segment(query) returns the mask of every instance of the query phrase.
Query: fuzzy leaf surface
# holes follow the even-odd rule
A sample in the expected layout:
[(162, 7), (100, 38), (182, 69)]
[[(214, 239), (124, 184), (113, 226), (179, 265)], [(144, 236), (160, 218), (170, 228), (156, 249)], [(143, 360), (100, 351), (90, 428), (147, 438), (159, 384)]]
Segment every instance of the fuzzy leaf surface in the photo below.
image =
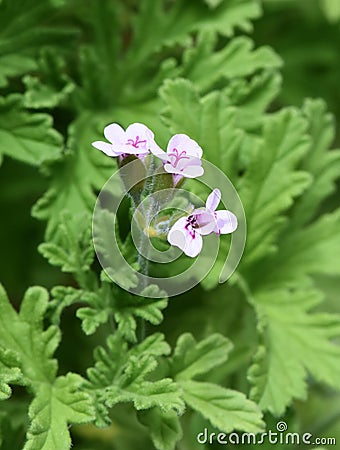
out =
[(165, 412), (158, 408), (153, 408), (151, 409), (139, 412), (138, 418), (141, 423), (148, 428), (152, 440), (157, 450), (172, 450), (176, 444), (182, 437), (182, 430), (179, 418), (176, 412)]
[(180, 382), (183, 392), (183, 398), (188, 405), (210, 421), (212, 425), (227, 433), (236, 430), (255, 433), (260, 432), (263, 428), (262, 415), (256, 404), (246, 398), (244, 394), (211, 383), (194, 381), (193, 380)]
[(59, 342), (60, 337), (59, 330), (54, 326), (50, 326), (47, 330), (43, 330), (43, 319), (48, 303), (48, 293), (44, 288), (38, 287), (33, 287), (27, 290), (23, 300), (19, 314), (14, 309), (10, 303), (4, 290), (0, 286), (0, 338), (2, 345), (15, 354), (21, 368), (24, 378), (34, 385), (36, 383), (52, 382), (55, 376), (57, 367), (56, 361), (51, 358)]
[(38, 166), (45, 162), (50, 162), (59, 159), (61, 155), (63, 143), (62, 136), (52, 127), (52, 119), (49, 115), (42, 113), (30, 113), (24, 109), (22, 96), (18, 94), (12, 94), (5, 98), (0, 96), (0, 154), (6, 155), (12, 158), (31, 165)]
[(281, 416), (294, 399), (305, 399), (307, 394), (307, 373), (316, 380), (337, 389), (339, 388), (340, 358), (340, 348), (334, 340), (340, 336), (339, 316), (326, 313), (310, 313), (310, 310), (320, 303), (322, 296), (315, 288), (295, 291), (276, 290), (259, 293), (255, 298), (255, 303), (259, 318), (259, 330), (265, 343), (259, 349), (249, 373), (249, 379), (253, 385), (251, 397), (258, 402), (263, 410), (268, 410), (276, 416)]
[(210, 336), (197, 343), (194, 338), (189, 332), (180, 336), (177, 342), (171, 362), (171, 373), (177, 381), (183, 381), (191, 379), (198, 375), (200, 375), (208, 372), (213, 368), (225, 362), (233, 346), (229, 340), (220, 334), (213, 334)]
[(46, 384), (42, 384), (38, 389), (37, 395), (30, 406), (29, 413), (32, 422), (28, 431), (27, 440), (23, 450), (36, 450), (69, 449), (71, 446), (71, 439), (69, 433), (69, 423), (78, 424), (89, 422), (93, 419), (93, 412), (92, 402), (88, 394), (80, 390), (83, 380), (79, 375), (70, 373), (65, 376), (58, 377), (52, 385)]
[(10, 397), (12, 392), (10, 386), (9, 386), (12, 382), (16, 384), (19, 383), (22, 378), (22, 373), (20, 369), (20, 363), (15, 353), (10, 350), (0, 347), (0, 400), (5, 400)]

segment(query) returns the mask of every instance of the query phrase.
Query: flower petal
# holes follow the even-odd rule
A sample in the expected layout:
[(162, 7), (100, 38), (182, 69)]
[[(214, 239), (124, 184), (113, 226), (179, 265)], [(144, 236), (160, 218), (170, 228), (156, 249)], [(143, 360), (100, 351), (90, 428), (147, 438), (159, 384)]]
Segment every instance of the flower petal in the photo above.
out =
[(200, 166), (195, 165), (186, 167), (181, 169), (182, 168), (176, 167), (169, 163), (166, 163), (164, 166), (165, 171), (169, 173), (182, 175), (188, 178), (195, 178), (204, 174), (204, 169)]
[(139, 123), (134, 123), (129, 125), (125, 133), (125, 139), (124, 144), (126, 148), (126, 153), (133, 154), (147, 154), (151, 148), (155, 145), (153, 132), (147, 127), (143, 124)]
[(197, 233), (193, 234), (195, 235), (190, 236), (190, 240), (188, 239), (187, 239), (185, 248), (183, 250), (186, 255), (190, 257), (196, 257), (201, 252), (203, 244), (203, 240), (201, 235)]
[(126, 130), (126, 137), (128, 138), (132, 138), (136, 136), (139, 136), (140, 138), (144, 138), (144, 137), (149, 140), (154, 139), (154, 135), (152, 131), (145, 125), (140, 123), (133, 123), (128, 126)]
[(116, 123), (112, 123), (104, 128), (104, 134), (105, 138), (113, 144), (115, 145), (119, 145), (123, 143), (125, 139), (125, 133), (122, 127)]
[(185, 168), (189, 166), (200, 166), (202, 165), (202, 161), (197, 157), (189, 156), (185, 156), (187, 157), (183, 157), (178, 160), (176, 166), (179, 170), (183, 170)]
[(221, 234), (226, 234), (234, 232), (237, 228), (238, 224), (237, 217), (231, 212), (227, 210), (221, 210), (215, 212), (216, 218), (217, 228), (217, 232)]
[(203, 175), (204, 171), (203, 167), (201, 166), (193, 165), (189, 165), (191, 166), (187, 166), (182, 172), (183, 175), (188, 178), (195, 178)]
[(221, 198), (221, 193), (219, 189), (217, 188), (215, 188), (209, 195), (206, 202), (206, 208), (210, 211), (215, 211), (217, 207), (220, 202)]
[(185, 228), (188, 224), (186, 216), (177, 221), (172, 227), (167, 235), (167, 239), (170, 244), (178, 247), (188, 256), (192, 257), (196, 257), (200, 253), (203, 244), (202, 237), (192, 229)]
[(185, 151), (187, 155), (195, 157), (200, 158), (202, 157), (203, 151), (196, 141), (195, 141), (184, 134), (175, 134), (170, 140), (167, 147), (167, 153), (172, 153), (174, 148), (176, 148), (180, 154), (183, 151)]
[(209, 211), (204, 208), (200, 209), (196, 209), (192, 214), (195, 216), (198, 226), (199, 226), (196, 230), (199, 234), (203, 235), (207, 235), (210, 234), (215, 231), (217, 224), (215, 214)]
[(150, 145), (150, 150), (153, 155), (159, 158), (164, 162), (166, 162), (168, 161), (168, 157), (166, 153), (154, 142), (153, 142), (151, 146)]
[(116, 157), (118, 155), (113, 151), (112, 146), (112, 145), (102, 141), (94, 141), (96, 142), (92, 142), (92, 146), (100, 150), (107, 155), (112, 157)]

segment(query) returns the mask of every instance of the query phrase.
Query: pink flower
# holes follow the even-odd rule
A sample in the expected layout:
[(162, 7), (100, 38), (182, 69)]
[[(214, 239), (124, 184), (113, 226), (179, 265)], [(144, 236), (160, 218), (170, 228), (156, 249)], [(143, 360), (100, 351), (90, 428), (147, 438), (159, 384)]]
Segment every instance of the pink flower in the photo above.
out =
[(201, 208), (195, 209), (188, 217), (183, 217), (176, 221), (170, 230), (167, 237), (169, 243), (178, 247), (188, 256), (195, 257), (200, 253), (203, 243), (202, 235), (207, 235), (212, 233), (221, 234), (229, 234), (236, 230), (237, 226), (237, 218), (233, 213), (227, 210), (215, 211), (221, 199), (221, 193), (219, 189), (214, 189), (207, 199), (205, 208)]
[(113, 123), (104, 128), (104, 136), (110, 143), (99, 141), (92, 142), (92, 145), (103, 152), (107, 155), (113, 157), (122, 157), (125, 155), (135, 155), (139, 157), (143, 157), (147, 155), (151, 148), (158, 147), (154, 140), (154, 135), (152, 131), (144, 125), (139, 123), (134, 123), (128, 126), (125, 132), (120, 125)]
[(167, 147), (167, 152), (162, 151), (157, 145), (150, 149), (152, 153), (163, 161), (165, 171), (174, 175), (175, 185), (181, 177), (194, 178), (203, 175), (204, 171), (202, 167), (201, 157), (203, 152), (200, 146), (193, 140), (184, 134), (175, 134), (170, 140)]

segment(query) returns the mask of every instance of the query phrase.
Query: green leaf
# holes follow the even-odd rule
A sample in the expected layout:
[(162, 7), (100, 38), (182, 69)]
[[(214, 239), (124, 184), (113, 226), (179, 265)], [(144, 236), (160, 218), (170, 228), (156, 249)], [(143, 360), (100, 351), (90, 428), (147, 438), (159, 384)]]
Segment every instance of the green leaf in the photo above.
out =
[(254, 300), (259, 319), (259, 329), (264, 343), (259, 349), (254, 359), (254, 363), (249, 372), (249, 378), (253, 386), (251, 393), (251, 398), (258, 402), (262, 410), (268, 410), (276, 416), (281, 416), (294, 399), (305, 399), (307, 394), (307, 373), (317, 380), (339, 389), (340, 357), (340, 348), (333, 340), (340, 335), (339, 316), (325, 313), (310, 313), (310, 310), (319, 304), (322, 297), (318, 291), (306, 288), (294, 291), (282, 290), (276, 290), (258, 293)]
[(52, 323), (55, 325), (60, 325), (60, 318), (64, 308), (81, 301), (82, 296), (85, 291), (68, 286), (56, 286), (51, 289), (52, 298), (48, 305), (48, 314)]
[[(136, 342), (136, 336), (135, 332), (137, 327), (136, 318), (139, 317), (154, 325), (159, 325), (163, 320), (162, 310), (167, 307), (168, 301), (165, 291), (161, 291), (156, 285), (150, 285), (143, 290), (140, 297), (128, 294), (123, 294), (117, 295), (114, 311), (114, 317), (118, 324), (118, 329), (122, 335), (128, 340), (132, 342)], [(157, 295), (164, 296), (164, 298), (153, 298), (156, 290)], [(151, 294), (151, 298), (147, 297)]]
[(54, 237), (55, 243), (49, 242), (44, 243), (39, 246), (39, 250), (49, 261), (51, 265), (61, 266), (61, 270), (65, 272), (70, 272), (75, 274), (88, 271), (94, 257), (94, 250), (92, 246), (92, 237), (90, 216), (86, 214), (76, 216), (69, 211), (63, 211), (60, 215), (60, 222), (57, 227), (56, 232), (57, 237)]
[(56, 160), (60, 157), (62, 149), (62, 137), (52, 126), (52, 120), (49, 115), (40, 113), (31, 113), (26, 111), (23, 107), (23, 99), (21, 95), (17, 94), (12, 94), (5, 98), (0, 96), (0, 153), (31, 165), (41, 166), (45, 162), (50, 162)]
[[(308, 151), (299, 163), (299, 169), (302, 169), (312, 177), (312, 183), (304, 190), (304, 195), (296, 199), (290, 211), (290, 217), (282, 227), (278, 236), (277, 253), (270, 255), (259, 265), (252, 265), (251, 270), (247, 272), (248, 282), (255, 290), (267, 288), (275, 289), (287, 286), (300, 286), (307, 283), (310, 276), (317, 273), (339, 275), (340, 269), (336, 256), (340, 243), (337, 231), (339, 224), (339, 210), (320, 217), (312, 222), (319, 211), (322, 203), (335, 188), (335, 182), (339, 175), (339, 151), (329, 151), (328, 148), (334, 137), (334, 129), (331, 116), (325, 112), (324, 102), (318, 101), (307, 101), (303, 109), (303, 115), (301, 119), (306, 121), (307, 131), (310, 136)], [(266, 272), (266, 277), (261, 276)], [(276, 196), (275, 202), (279, 201)], [(282, 184), (275, 182), (278, 186)]]
[(308, 131), (311, 138), (310, 148), (302, 163), (302, 168), (310, 173), (313, 177), (313, 181), (302, 197), (298, 199), (293, 209), (289, 226), (293, 228), (297, 228), (309, 222), (317, 214), (321, 204), (336, 188), (336, 181), (340, 176), (340, 150), (335, 150), (329, 151), (329, 148), (333, 142), (335, 137), (335, 132), (334, 119), (330, 114), (326, 112), (326, 106), (324, 102), (320, 100), (306, 100), (304, 105), (302, 111), (308, 122)]
[(96, 211), (93, 221), (93, 238), (96, 251), (98, 253), (102, 256), (101, 261), (102, 266), (105, 272), (102, 273), (102, 278), (106, 281), (117, 280), (122, 288), (128, 291), (129, 289), (137, 286), (138, 280), (132, 267), (124, 265), (123, 267), (116, 255), (116, 252), (121, 251), (123, 254), (123, 245), (120, 241), (119, 237), (118, 222), (115, 214), (106, 209)]
[(126, 343), (122, 340), (118, 333), (108, 338), (107, 343), (108, 350), (98, 346), (95, 352), (96, 365), (87, 372), (89, 380), (88, 386), (97, 398), (97, 419), (96, 423), (101, 424), (107, 423), (109, 414), (105, 410), (120, 402), (132, 402), (137, 410), (141, 410), (158, 407), (164, 412), (175, 411), (182, 414), (184, 405), (179, 388), (170, 378), (164, 378), (160, 380), (150, 379), (158, 365), (156, 357), (170, 353), (170, 348), (164, 341), (164, 336), (158, 333), (151, 336), (129, 350)]
[(278, 73), (270, 71), (265, 71), (257, 75), (253, 76), (250, 80), (242, 78), (233, 79), (224, 90), (224, 92), (230, 100), (231, 104), (237, 106), (237, 118), (236, 122), (241, 129), (250, 130), (258, 130), (266, 119), (264, 113), (276, 97), (280, 91), (281, 85), (281, 77)]
[(263, 136), (260, 144), (251, 156), (246, 172), (239, 186), (239, 192), (247, 217), (247, 241), (244, 265), (248, 267), (269, 254), (277, 251), (277, 236), (285, 220), (283, 214), (293, 203), (293, 199), (304, 191), (311, 182), (311, 178), (309, 174), (295, 168), (308, 150), (309, 141), (306, 132), (307, 123), (296, 110), (288, 109), (268, 117), (264, 125)]
[(34, 386), (40, 383), (49, 383), (53, 381), (56, 373), (57, 366), (56, 361), (51, 358), (59, 342), (60, 336), (59, 330), (55, 326), (50, 326), (47, 330), (43, 331), (43, 319), (48, 303), (48, 293), (44, 288), (38, 287), (33, 287), (27, 290), (18, 315), (9, 302), (4, 289), (0, 285), (0, 339), (2, 346), (15, 354), (18, 361), (20, 361), (20, 366), (25, 380), (28, 380)]
[(11, 389), (9, 385), (10, 383), (19, 384), (22, 378), (22, 373), (20, 369), (20, 363), (15, 353), (8, 349), (3, 349), (0, 345), (0, 400), (5, 400), (11, 396)]
[(118, 403), (125, 402), (133, 402), (135, 409), (141, 410), (158, 407), (164, 412), (175, 411), (179, 414), (184, 413), (184, 403), (181, 397), (181, 392), (172, 380), (164, 378), (162, 380), (150, 382), (146, 381), (135, 383), (126, 384), (123, 386), (114, 386), (107, 388), (105, 396), (106, 396), (105, 404), (110, 407)]
[(164, 83), (161, 92), (161, 96), (166, 106), (164, 110), (164, 118), (172, 133), (185, 133), (198, 142), (203, 149), (205, 158), (215, 164), (233, 180), (237, 176), (240, 146), (243, 138), (243, 133), (237, 126), (235, 122), (236, 114), (235, 108), (230, 106), (228, 98), (220, 92), (214, 92), (205, 96), (200, 98), (193, 84), (186, 80), (180, 79), (173, 81), (169, 80)]
[[(183, 44), (188, 42), (188, 37), (191, 32), (198, 30), (206, 30), (219, 32), (225, 36), (230, 36), (236, 27), (248, 30), (252, 28), (249, 20), (257, 18), (260, 12), (258, 3), (251, 0), (231, 0), (223, 2), (215, 9), (211, 9), (202, 2), (197, 2), (193, 3), (184, 1), (179, 1), (173, 4), (171, 8), (164, 12), (162, 2), (156, 4), (151, 0), (147, 0), (140, 4), (140, 9), (134, 21), (134, 32), (133, 41), (129, 50), (129, 57), (128, 61), (136, 67), (143, 61), (147, 60), (148, 56), (158, 51), (163, 47), (167, 46), (171, 46), (177, 43)], [(145, 31), (151, 22), (153, 25), (149, 30), (149, 34), (145, 34)]]
[[(76, 303), (86, 304), (89, 306), (83, 306), (78, 309), (76, 314), (78, 318), (82, 320), (82, 327), (85, 334), (89, 335), (94, 333), (100, 325), (107, 322), (112, 313), (114, 302), (114, 289), (110, 283), (103, 282), (101, 286), (97, 288), (95, 280), (92, 287), (94, 291), (83, 289), (75, 289), (71, 287), (57, 286), (52, 289), (53, 300), (49, 304), (49, 309), (53, 323), (59, 324), (60, 320), (60, 316), (64, 308)], [(90, 273), (84, 276), (88, 283), (90, 289), (91, 280)]]
[[(340, 262), (338, 256), (340, 249), (339, 227), (340, 225), (340, 208), (332, 213), (323, 215), (319, 219), (308, 226), (289, 233), (286, 232), (284, 242), (280, 245), (279, 252), (273, 257), (268, 259), (261, 269), (267, 274), (265, 278), (259, 278), (257, 283), (270, 288), (274, 288), (278, 286), (298, 286), (306, 283), (311, 275), (316, 274), (340, 275)], [(269, 266), (271, 271), (267, 272)]]
[(249, 38), (243, 37), (238, 37), (231, 40), (230, 43), (218, 51), (214, 51), (218, 39), (215, 33), (207, 32), (203, 32), (198, 35), (197, 43), (195, 47), (189, 47), (184, 54), (180, 74), (184, 78), (190, 79), (201, 92), (207, 92), (218, 82), (221, 89), (224, 84), (228, 84), (230, 80), (247, 77), (262, 69), (274, 69), (280, 67), (281, 63), (281, 59), (268, 47), (261, 47), (255, 50), (253, 48), (254, 44)]
[(47, 232), (47, 238), (51, 241), (60, 217), (60, 213), (65, 210), (74, 215), (92, 211), (96, 198), (94, 190), (100, 190), (104, 184), (116, 169), (115, 161), (91, 146), (91, 142), (100, 138), (99, 129), (104, 129), (99, 123), (103, 124), (102, 119), (89, 113), (83, 113), (70, 127), (66, 153), (61, 161), (53, 167), (49, 190), (45, 194), (34, 206), (32, 213), (35, 217), (49, 221)]
[(3, 0), (0, 4), (0, 86), (6, 86), (8, 77), (16, 77), (28, 72), (37, 69), (36, 57), (42, 46), (47, 46), (57, 48), (60, 50), (70, 48), (70, 40), (75, 32), (70, 30), (65, 27), (57, 27), (47, 23), (54, 11), (52, 2), (48, 0), (42, 0), (38, 3), (33, 0), (24, 0), (20, 2), (9, 0)]
[(170, 354), (170, 347), (164, 340), (164, 336), (159, 333), (153, 334), (137, 345), (128, 350), (128, 346), (118, 333), (107, 338), (107, 350), (102, 347), (97, 347), (94, 353), (94, 357), (96, 362), (93, 368), (88, 369), (87, 373), (92, 389), (103, 388), (112, 385), (129, 365), (130, 356), (137, 358), (144, 354), (155, 357)]
[[(24, 448), (38, 450), (42, 449), (49, 450), (58, 446), (64, 449), (68, 449), (71, 443), (68, 430), (68, 423), (83, 423), (93, 419), (92, 401), (90, 395), (80, 389), (84, 380), (77, 374), (69, 374), (65, 377), (56, 378), (57, 365), (52, 356), (60, 340), (60, 334), (58, 328), (51, 325), (47, 330), (43, 331), (43, 321), (48, 303), (48, 293), (44, 288), (34, 287), (28, 289), (24, 297), (19, 313), (16, 312), (10, 304), (2, 287), (0, 285), (0, 342), (7, 348), (6, 353), (1, 352), (0, 370), (3, 362), (20, 367), (23, 377), (15, 381), (29, 386), (35, 397), (28, 412), (32, 422), (28, 432), (28, 439)], [(14, 381), (12, 371), (10, 379), (6, 378), (6, 370), (4, 381)], [(9, 390), (5, 387), (5, 395), (9, 394)]]
[(180, 384), (183, 390), (183, 398), (187, 404), (211, 422), (211, 424), (226, 433), (236, 430), (254, 433), (259, 433), (263, 428), (262, 415), (256, 404), (246, 398), (244, 394), (210, 383), (194, 381), (181, 381)]
[(213, 368), (224, 363), (227, 359), (229, 353), (233, 347), (231, 342), (226, 338), (219, 334), (214, 334), (197, 343), (192, 335), (187, 332), (179, 337), (174, 352), (171, 362), (171, 375), (178, 381), (186, 381), (198, 375), (204, 374), (208, 372)]
[(182, 437), (182, 431), (179, 418), (176, 412), (165, 412), (158, 408), (153, 408), (148, 410), (140, 411), (138, 415), (138, 419), (143, 425), (147, 427), (150, 434), (151, 439), (157, 450), (172, 450), (175, 448), (176, 444)]
[(97, 292), (84, 292), (82, 295), (82, 301), (87, 303), (90, 306), (82, 307), (77, 311), (77, 317), (82, 320), (82, 328), (86, 335), (90, 335), (94, 333), (100, 325), (106, 323), (112, 313), (113, 301), (113, 293), (109, 283), (104, 283)]
[(27, 441), (23, 450), (49, 450), (57, 448), (64, 449), (69, 449), (71, 446), (68, 423), (78, 424), (85, 423), (93, 420), (94, 413), (91, 400), (89, 395), (81, 390), (83, 379), (77, 374), (70, 373), (65, 376), (58, 377), (52, 385), (48, 384), (42, 384), (39, 388), (36, 397), (30, 406), (29, 415), (32, 422), (28, 431)]
[(65, 61), (57, 54), (52, 51), (44, 51), (38, 61), (40, 77), (26, 75), (23, 79), (26, 89), (24, 96), (24, 103), (27, 108), (53, 108), (60, 105), (68, 100), (75, 87), (74, 83), (71, 79), (65, 72)]

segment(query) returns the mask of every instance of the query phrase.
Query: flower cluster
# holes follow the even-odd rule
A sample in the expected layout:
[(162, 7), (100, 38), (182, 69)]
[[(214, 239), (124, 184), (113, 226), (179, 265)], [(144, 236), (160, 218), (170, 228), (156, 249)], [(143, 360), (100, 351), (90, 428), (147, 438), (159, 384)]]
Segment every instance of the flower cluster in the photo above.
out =
[[(201, 160), (203, 152), (198, 143), (184, 134), (176, 134), (169, 141), (166, 152), (161, 149), (155, 141), (153, 132), (143, 124), (137, 123), (131, 124), (125, 131), (120, 125), (113, 123), (104, 128), (104, 135), (108, 142), (100, 141), (92, 142), (93, 146), (111, 157), (117, 157), (121, 163), (127, 157), (132, 155), (142, 160), (150, 153), (162, 161), (165, 172), (172, 174), (174, 186), (178, 186), (179, 181), (185, 178), (195, 178), (203, 175), (204, 171)], [(170, 244), (179, 247), (188, 257), (195, 257), (200, 253), (203, 243), (202, 236), (210, 234), (229, 234), (237, 229), (237, 218), (233, 213), (227, 210), (215, 211), (221, 199), (221, 193), (219, 189), (214, 189), (207, 199), (206, 207), (195, 209), (188, 215), (177, 220), (170, 229), (167, 235), (167, 239)]]
[(131, 124), (125, 131), (118, 124), (114, 123), (107, 126), (104, 130), (104, 136), (110, 143), (99, 141), (93, 142), (92, 145), (103, 152), (107, 155), (113, 157), (117, 157), (121, 160), (130, 155), (134, 155), (139, 158), (142, 159), (150, 153), (161, 159), (164, 165), (164, 170), (169, 173), (173, 174), (175, 186), (182, 177), (193, 178), (203, 175), (204, 172), (201, 159), (203, 151), (197, 143), (184, 134), (176, 134), (170, 140), (167, 147), (167, 152), (165, 152), (156, 144), (153, 132), (143, 124), (137, 123)]

